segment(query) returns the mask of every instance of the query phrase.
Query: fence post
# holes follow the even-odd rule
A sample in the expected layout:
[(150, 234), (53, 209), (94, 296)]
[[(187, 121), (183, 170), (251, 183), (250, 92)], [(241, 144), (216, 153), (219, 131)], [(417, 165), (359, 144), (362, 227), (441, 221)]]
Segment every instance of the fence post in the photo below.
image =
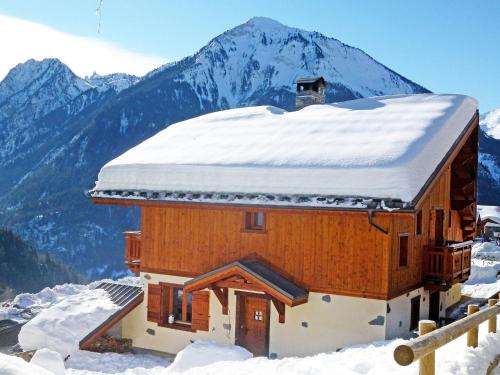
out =
[[(419, 375), (435, 375), (435, 351), (421, 358), (419, 362)], [(425, 334), (430, 332), (436, 329), (436, 322), (429, 320), (420, 320), (419, 323), (419, 336), (425, 335)]]
[[(478, 335), (479, 327), (477, 326), (475, 327), (470, 329), (467, 334), (467, 346), (470, 347), (477, 348), (478, 344)], [(468, 307), (467, 315), (469, 316), (479, 311), (479, 305), (477, 304), (469, 304)]]
[[(489, 319), (488, 326), (488, 332), (491, 333), (496, 333), (497, 329), (497, 316), (493, 316), (493, 317)], [(488, 305), (490, 308), (494, 306), (497, 302), (497, 299), (489, 299), (488, 301)]]

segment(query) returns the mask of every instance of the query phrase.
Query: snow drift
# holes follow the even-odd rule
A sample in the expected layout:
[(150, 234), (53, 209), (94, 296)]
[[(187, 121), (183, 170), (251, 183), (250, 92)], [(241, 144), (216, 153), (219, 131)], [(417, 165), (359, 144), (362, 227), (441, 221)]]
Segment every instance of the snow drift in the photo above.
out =
[(83, 291), (77, 295), (71, 296), (43, 311), (23, 326), (19, 334), (19, 343), (24, 351), (46, 348), (50, 349), (59, 353), (64, 357), (71, 354), (79, 349), (79, 341), (120, 308), (111, 301), (107, 292), (101, 289), (92, 289)]

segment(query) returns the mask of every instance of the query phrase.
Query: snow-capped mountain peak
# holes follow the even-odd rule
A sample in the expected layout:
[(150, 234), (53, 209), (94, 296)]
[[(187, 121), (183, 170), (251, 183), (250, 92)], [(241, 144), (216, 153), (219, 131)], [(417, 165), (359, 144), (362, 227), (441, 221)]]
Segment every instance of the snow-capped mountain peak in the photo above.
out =
[(496, 139), (500, 139), (500, 108), (493, 110), (482, 115), (480, 119), (480, 125), (483, 130), (490, 136)]
[(294, 81), (298, 78), (306, 76), (323, 76), (329, 85), (326, 99), (341, 100), (385, 94), (428, 92), (425, 88), (421, 87), (384, 66), (359, 49), (347, 45), (337, 40), (318, 33), (286, 26), (269, 18), (255, 17), (245, 23), (225, 32), (213, 39), (193, 57), (195, 64), (184, 72), (184, 77), (198, 93), (201, 101), (215, 102), (224, 108), (246, 105), (267, 90), (281, 88), (290, 94), (294, 92)]
[(104, 91), (112, 88), (118, 93), (138, 82), (140, 78), (136, 76), (123, 73), (116, 73), (105, 75), (100, 75), (94, 72), (91, 76), (85, 78), (86, 82), (92, 87), (100, 91)]

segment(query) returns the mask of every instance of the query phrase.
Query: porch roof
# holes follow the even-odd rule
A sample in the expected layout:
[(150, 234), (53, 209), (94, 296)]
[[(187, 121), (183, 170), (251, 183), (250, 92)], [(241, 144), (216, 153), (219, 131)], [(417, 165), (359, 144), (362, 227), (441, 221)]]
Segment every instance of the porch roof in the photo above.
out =
[(213, 286), (217, 282), (230, 278), (234, 276), (239, 276), (250, 282), (255, 287), (289, 306), (295, 306), (307, 302), (308, 296), (308, 292), (295, 284), (282, 275), (276, 272), (258, 260), (246, 259), (231, 263), (215, 269), (184, 283), (184, 291), (189, 291), (198, 290)]

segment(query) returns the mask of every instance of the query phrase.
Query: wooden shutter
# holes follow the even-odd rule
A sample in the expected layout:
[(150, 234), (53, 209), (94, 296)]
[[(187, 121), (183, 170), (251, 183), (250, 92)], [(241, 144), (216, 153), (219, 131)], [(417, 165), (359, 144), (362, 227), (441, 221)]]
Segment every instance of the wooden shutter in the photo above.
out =
[(158, 284), (148, 284), (148, 289), (147, 312), (147, 320), (152, 322), (159, 323), (161, 322), (161, 299), (162, 291), (161, 293), (162, 287)]
[(192, 329), (195, 330), (205, 331), (209, 331), (209, 291), (193, 291), (192, 294)]

